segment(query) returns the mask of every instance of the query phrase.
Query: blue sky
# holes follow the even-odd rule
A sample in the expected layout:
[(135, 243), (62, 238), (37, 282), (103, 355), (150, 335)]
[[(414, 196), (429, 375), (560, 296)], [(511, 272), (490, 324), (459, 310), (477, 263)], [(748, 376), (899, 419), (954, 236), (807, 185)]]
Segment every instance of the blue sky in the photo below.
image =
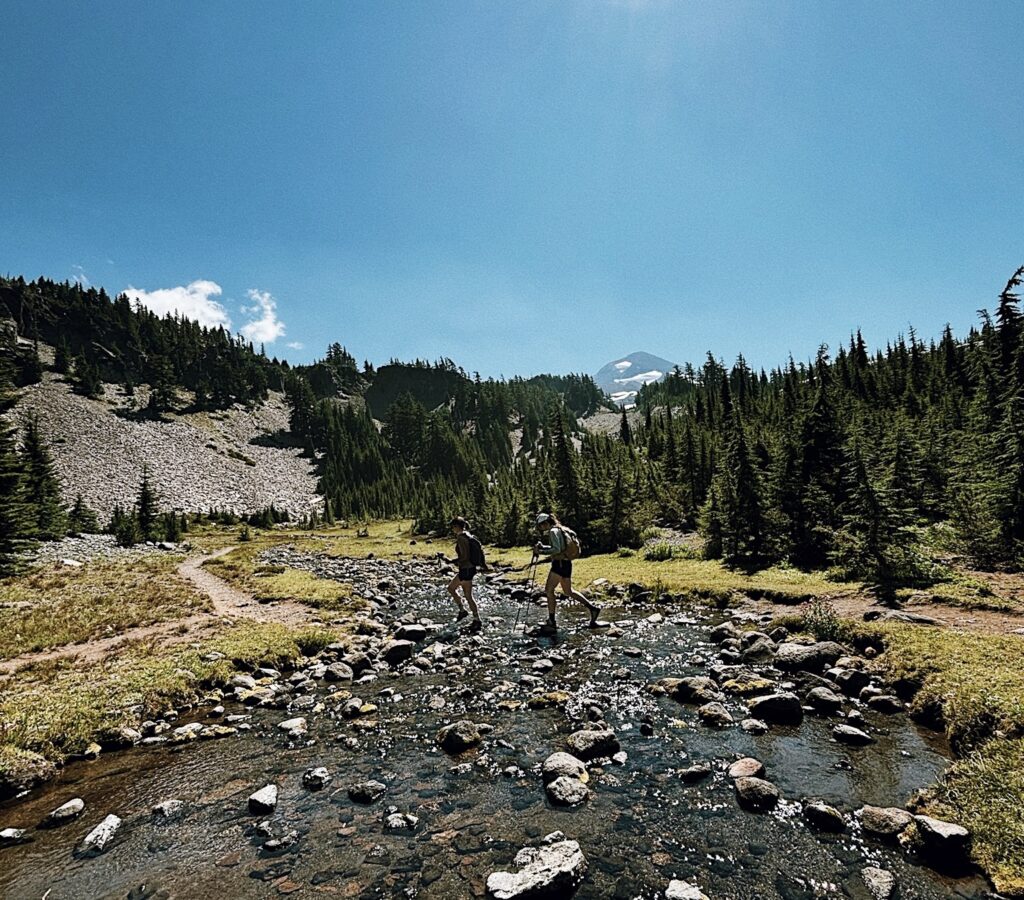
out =
[(0, 272), (83, 279), (116, 292), (130, 288), (157, 308), (180, 305), (272, 341), (267, 350), (303, 362), (337, 339), (363, 359), (449, 356), (484, 375), (590, 370), (640, 348), (679, 361), (742, 353), (758, 367), (811, 356), (822, 339), (833, 345), (859, 326), (873, 345), (913, 326), (930, 338), (948, 321), (962, 334), (1024, 258), (1024, 69), (1018, 60), (1024, 8), (1020, 3), (678, 3), (614, 0), (490, 3), (1, 2), (6, 57), (0, 77)]

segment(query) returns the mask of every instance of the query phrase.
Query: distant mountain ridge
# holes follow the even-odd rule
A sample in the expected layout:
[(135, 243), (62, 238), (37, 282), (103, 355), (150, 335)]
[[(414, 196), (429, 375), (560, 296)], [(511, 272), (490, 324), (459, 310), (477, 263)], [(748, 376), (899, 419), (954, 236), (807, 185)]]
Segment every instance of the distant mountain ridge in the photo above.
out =
[(597, 372), (594, 379), (598, 386), (609, 395), (614, 402), (620, 405), (629, 405), (635, 402), (638, 391), (643, 385), (660, 381), (677, 365), (665, 359), (642, 351), (638, 351), (608, 363)]

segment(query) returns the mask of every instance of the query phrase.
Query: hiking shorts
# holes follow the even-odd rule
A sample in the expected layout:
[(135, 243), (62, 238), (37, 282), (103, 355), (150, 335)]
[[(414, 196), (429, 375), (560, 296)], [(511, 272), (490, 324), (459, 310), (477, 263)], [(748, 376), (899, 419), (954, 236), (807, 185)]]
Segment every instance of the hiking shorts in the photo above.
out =
[(459, 568), (458, 573), (458, 578), (460, 582), (472, 582), (478, 570), (474, 567), (467, 567), (465, 568)]
[(551, 572), (563, 578), (568, 578), (572, 576), (572, 560), (557, 560), (552, 560)]

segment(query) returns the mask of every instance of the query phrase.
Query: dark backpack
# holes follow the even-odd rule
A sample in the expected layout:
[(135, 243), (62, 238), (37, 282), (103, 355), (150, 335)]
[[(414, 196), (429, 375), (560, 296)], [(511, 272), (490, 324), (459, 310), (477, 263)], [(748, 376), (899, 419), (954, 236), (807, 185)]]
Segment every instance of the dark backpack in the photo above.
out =
[(467, 532), (467, 536), (469, 543), (469, 554), (471, 565), (475, 568), (482, 570), (486, 568), (486, 560), (484, 550), (482, 545), (478, 538)]

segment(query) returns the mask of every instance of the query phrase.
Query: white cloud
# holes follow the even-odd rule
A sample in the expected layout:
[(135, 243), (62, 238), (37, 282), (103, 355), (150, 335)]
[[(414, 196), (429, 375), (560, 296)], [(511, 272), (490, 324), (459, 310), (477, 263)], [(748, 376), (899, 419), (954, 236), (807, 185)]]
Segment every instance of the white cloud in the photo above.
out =
[(271, 343), (284, 336), (286, 332), (285, 325), (277, 316), (276, 301), (270, 293), (253, 289), (249, 289), (248, 294), (249, 299), (253, 301), (253, 305), (248, 307), (243, 306), (242, 309), (246, 314), (259, 317), (253, 318), (240, 328), (241, 333), (246, 339), (255, 343)]
[(73, 273), (73, 281), (86, 288), (90, 287), (91, 283), (89, 279), (86, 275), (82, 266), (77, 264), (72, 266)]
[(297, 341), (289, 342), (286, 345), (289, 349), (300, 350), (304, 348), (304, 343)]
[(147, 291), (129, 287), (123, 292), (131, 301), (140, 303), (158, 315), (163, 316), (169, 313), (175, 313), (197, 322), (201, 325), (212, 328), (220, 326), (231, 328), (230, 317), (223, 305), (214, 299), (222, 294), (222, 289), (217, 283), (206, 280), (196, 280), (185, 286)]

